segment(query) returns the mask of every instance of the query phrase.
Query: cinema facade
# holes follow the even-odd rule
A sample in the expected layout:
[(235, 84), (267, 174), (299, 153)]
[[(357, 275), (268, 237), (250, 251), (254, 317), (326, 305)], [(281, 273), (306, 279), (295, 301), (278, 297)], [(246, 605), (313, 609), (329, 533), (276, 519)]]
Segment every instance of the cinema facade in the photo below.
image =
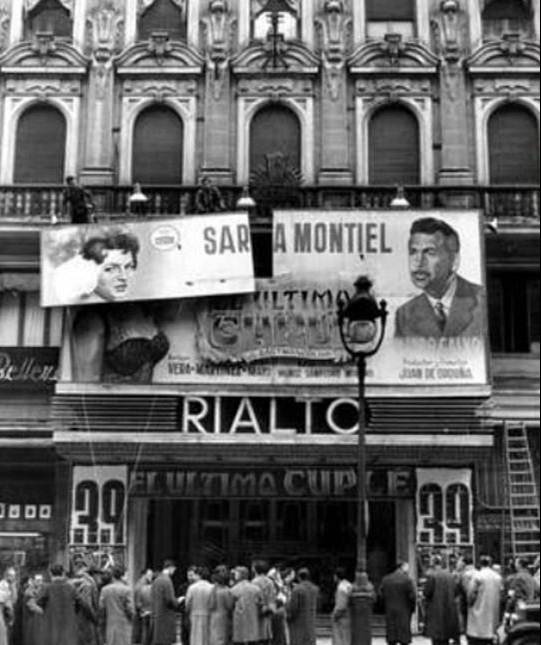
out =
[[(66, 309), (61, 370), (52, 407), (55, 452), (70, 468), (68, 491), (59, 514), (65, 516), (65, 547), (58, 555), (69, 559), (78, 554), (105, 562), (111, 558), (128, 563), (131, 576), (148, 564), (156, 568), (164, 557), (175, 556), (184, 568), (191, 563), (247, 562), (258, 554), (272, 561), (311, 565), (326, 590), (334, 567), (341, 563), (353, 571), (356, 536), (357, 379), (355, 365), (347, 361), (340, 342), (336, 318), (337, 300), (352, 290), (352, 271), (344, 273), (338, 266), (358, 257), (356, 245), (338, 254), (329, 246), (317, 250), (298, 245), (299, 221), (343, 223), (364, 221), (365, 229), (381, 233), (389, 213), (383, 211), (275, 212), (274, 277), (257, 279), (253, 293), (124, 304), (89, 305)], [(367, 437), (369, 519), (367, 567), (375, 584), (398, 558), (407, 560), (417, 575), (422, 573), (427, 555), (436, 551), (450, 557), (480, 549), (501, 552), (501, 532), (497, 524), (481, 523), (484, 500), (503, 494), (501, 451), (495, 445), (485, 337), (435, 339), (396, 339), (392, 322), (380, 354), (368, 364), (369, 427)], [(391, 313), (411, 292), (407, 269), (399, 278), (391, 267), (406, 262), (407, 231), (419, 212), (405, 213), (385, 230), (385, 241), (365, 250), (381, 294), (387, 296)], [(484, 284), (479, 213), (470, 211), (448, 211), (443, 215), (459, 229), (465, 245), (462, 273), (480, 284)], [(164, 356), (151, 358), (138, 332), (143, 317), (168, 338), (169, 348)]]

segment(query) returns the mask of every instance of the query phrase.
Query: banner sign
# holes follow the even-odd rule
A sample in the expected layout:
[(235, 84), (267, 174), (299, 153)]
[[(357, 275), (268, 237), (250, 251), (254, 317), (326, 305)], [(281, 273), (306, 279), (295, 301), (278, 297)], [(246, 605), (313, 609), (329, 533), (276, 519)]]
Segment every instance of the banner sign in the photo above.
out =
[(127, 497), (126, 493), (127, 475), (127, 466), (113, 466), (97, 465), (95, 466), (73, 466), (73, 485), (70, 539), (70, 544), (77, 546), (91, 546), (108, 547), (126, 544), (126, 519)]
[(352, 284), (360, 274), (371, 277), (375, 297), (386, 299), (389, 316), (385, 339), (377, 357), (370, 361), (369, 383), (411, 385), (462, 385), (487, 384), (487, 337), (482, 220), (479, 211), (408, 211), (399, 212), (379, 211), (347, 211), (335, 212), (299, 211), (274, 213), (274, 274), (302, 279), (305, 289), (321, 293), (328, 290), (335, 301), (345, 289), (352, 294)]
[(473, 544), (471, 469), (452, 469), (438, 468), (436, 469), (416, 469), (417, 491), (417, 544), (421, 546), (426, 545), (439, 545), (444, 546)]
[[(210, 471), (177, 469), (171, 470), (139, 470), (132, 472), (130, 480), (130, 494), (138, 496), (192, 498), (215, 498), (220, 499), (243, 498), (318, 498), (329, 497), (348, 499), (357, 499), (357, 476), (354, 468), (299, 468), (268, 470), (243, 469), (231, 470), (218, 470), (214, 468)], [(413, 497), (415, 488), (413, 471), (409, 469), (398, 469), (394, 470), (381, 468), (367, 470), (367, 491), (369, 496), (373, 498)]]
[(46, 385), (54, 383), (57, 379), (57, 372), (59, 361), (59, 349), (51, 347), (0, 347), (0, 387), (15, 384)]
[[(275, 212), (273, 249), (275, 277), (255, 280), (255, 292), (194, 299), (112, 306), (73, 326), (70, 348), (66, 348), (63, 379), (76, 381), (181, 384), (263, 385), (304, 386), (317, 385), (356, 386), (358, 371), (341, 344), (337, 318), (338, 301), (352, 297), (354, 281), (359, 274), (368, 274), (374, 281), (374, 296), (386, 299), (389, 313), (384, 341), (377, 355), (367, 362), (367, 385), (400, 387), (403, 394), (430, 387), (445, 396), (454, 396), (458, 386), (462, 396), (470, 390), (474, 396), (488, 385), (486, 311), (481, 219), (478, 211), (385, 211), (299, 212)], [(442, 321), (436, 318), (436, 310), (441, 308)], [(434, 233), (415, 233), (418, 228)]]
[(193, 216), (172, 219), (128, 222), (116, 225), (94, 224), (80, 226), (51, 227), (41, 232), (41, 306), (77, 305), (109, 302), (170, 299), (213, 294), (244, 293), (254, 291), (254, 279), (250, 232), (247, 214), (229, 214)]

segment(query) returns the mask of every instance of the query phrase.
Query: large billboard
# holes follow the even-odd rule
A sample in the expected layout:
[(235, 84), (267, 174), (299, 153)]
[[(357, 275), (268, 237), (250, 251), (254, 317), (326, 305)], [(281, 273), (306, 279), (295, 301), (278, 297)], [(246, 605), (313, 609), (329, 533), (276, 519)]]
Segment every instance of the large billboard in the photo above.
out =
[[(368, 386), (399, 387), (401, 393), (437, 392), (450, 395), (485, 392), (488, 384), (487, 359), (486, 306), (481, 217), (477, 211), (380, 211), (300, 212), (276, 212), (273, 232), (274, 277), (256, 280), (254, 293), (206, 297), (188, 301), (172, 301), (143, 308), (138, 302), (86, 316), (80, 330), (75, 317), (63, 380), (178, 384), (193, 383), (207, 388), (209, 384), (352, 386), (357, 382), (356, 368), (342, 347), (337, 321), (337, 301), (353, 295), (353, 282), (360, 273), (372, 277), (375, 297), (386, 299), (389, 315), (385, 338), (378, 354), (368, 361), (367, 382)], [(443, 321), (436, 316), (438, 308), (443, 308)]]
[(50, 227), (41, 233), (41, 304), (46, 307), (178, 298), (215, 294), (243, 293), (253, 291), (254, 280), (250, 233), (247, 214), (228, 214), (182, 217), (174, 219), (138, 221), (119, 224), (94, 224), (74, 226)]

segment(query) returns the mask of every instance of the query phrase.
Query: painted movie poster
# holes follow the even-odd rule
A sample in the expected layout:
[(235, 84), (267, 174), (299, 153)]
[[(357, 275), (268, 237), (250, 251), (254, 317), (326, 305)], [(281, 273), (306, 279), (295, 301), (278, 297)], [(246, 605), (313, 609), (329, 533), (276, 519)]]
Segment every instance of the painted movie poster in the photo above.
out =
[(90, 354), (96, 350), (89, 311), (79, 332), (74, 323), (70, 355), (71, 380), (156, 383), (317, 385), (356, 385), (356, 369), (342, 347), (337, 321), (338, 300), (353, 296), (353, 282), (361, 273), (371, 277), (375, 297), (386, 300), (389, 314), (384, 342), (376, 357), (368, 361), (367, 386), (401, 386), (401, 392), (419, 393), (429, 388), (452, 397), (454, 385), (461, 388), (461, 394), (478, 392), (488, 384), (485, 282), (484, 278), (481, 218), (477, 211), (445, 211), (361, 211), (313, 212), (292, 211), (275, 213), (273, 234), (274, 278), (256, 279), (254, 293), (173, 300), (162, 303), (132, 303), (132, 307), (110, 306), (95, 316), (98, 336), (106, 330), (110, 337), (104, 339), (90, 374)]
[(211, 294), (250, 292), (254, 289), (254, 279), (250, 233), (247, 214), (228, 214), (181, 217), (173, 219), (51, 227), (41, 232), (41, 305), (47, 307), (66, 305), (85, 305), (192, 297)]

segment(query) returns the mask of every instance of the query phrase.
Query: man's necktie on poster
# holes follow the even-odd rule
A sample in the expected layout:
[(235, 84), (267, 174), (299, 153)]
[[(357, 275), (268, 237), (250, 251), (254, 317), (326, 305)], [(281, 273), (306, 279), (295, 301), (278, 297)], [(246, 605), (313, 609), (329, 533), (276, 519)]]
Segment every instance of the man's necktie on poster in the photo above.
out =
[(447, 318), (446, 315), (443, 303), (439, 300), (435, 305), (435, 311), (438, 324), (441, 331), (443, 331), (446, 323)]

